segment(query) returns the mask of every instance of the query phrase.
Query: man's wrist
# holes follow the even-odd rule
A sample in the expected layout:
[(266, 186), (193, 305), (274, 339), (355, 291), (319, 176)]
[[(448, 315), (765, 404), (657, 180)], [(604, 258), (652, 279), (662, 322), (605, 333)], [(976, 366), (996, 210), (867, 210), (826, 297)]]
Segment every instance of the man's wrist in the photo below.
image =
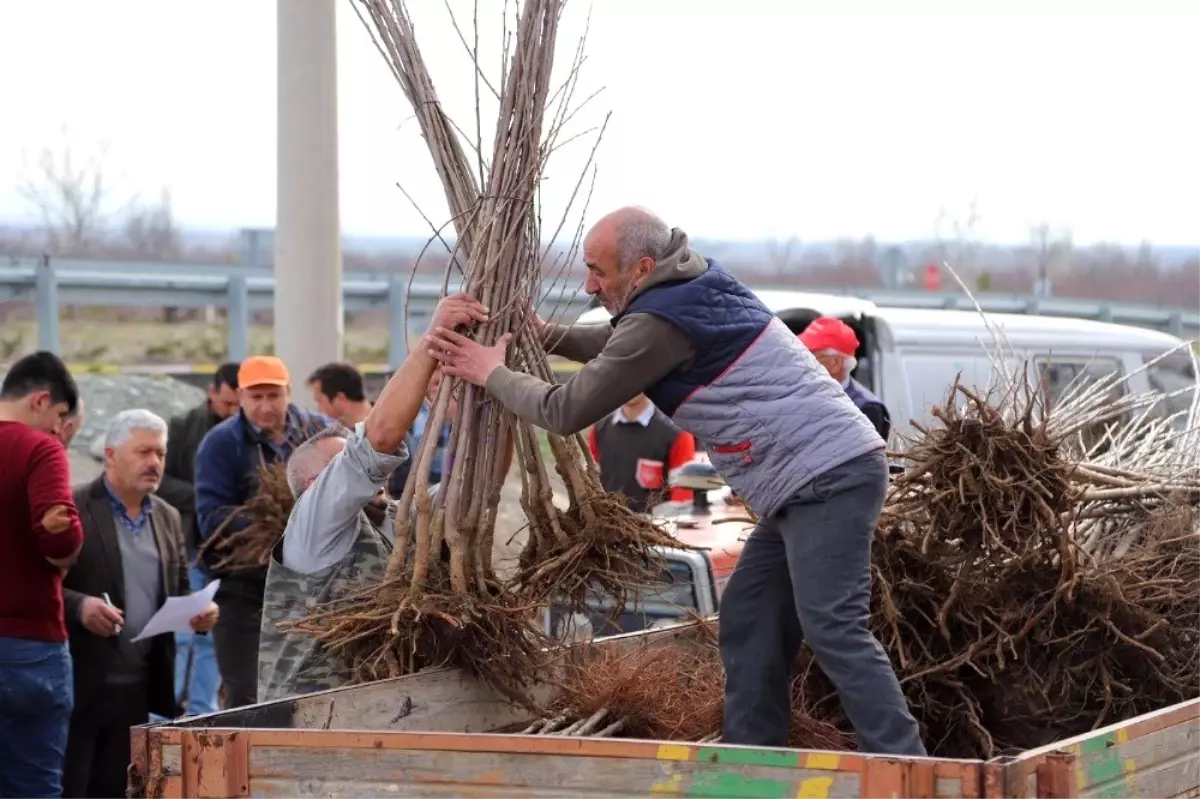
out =
[(482, 388), (488, 389), (497, 380), (503, 379), (502, 373), (508, 371), (506, 366), (502, 364), (497, 364), (487, 374), (482, 382)]
[(427, 332), (421, 339), (420, 344), (415, 351), (410, 353), (410, 357), (415, 357), (422, 363), (431, 367), (430, 375), (437, 366), (437, 361), (431, 353), (433, 347), (431, 333)]

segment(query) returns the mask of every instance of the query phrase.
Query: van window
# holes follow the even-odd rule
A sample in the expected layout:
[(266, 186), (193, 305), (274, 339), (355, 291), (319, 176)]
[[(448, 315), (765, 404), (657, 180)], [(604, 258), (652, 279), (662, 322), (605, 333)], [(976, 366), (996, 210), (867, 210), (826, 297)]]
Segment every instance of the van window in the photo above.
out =
[[(1194, 362), (1190, 353), (1177, 349), (1146, 368), (1146, 373), (1152, 390), (1166, 394), (1176, 394), (1159, 402), (1151, 413), (1164, 417), (1180, 413), (1186, 413), (1192, 405), (1197, 389), (1197, 378)], [(1149, 364), (1160, 356), (1148, 354), (1144, 356), (1144, 363)]]
[[(985, 351), (980, 348), (969, 353), (948, 351), (935, 353), (907, 352), (897, 353), (907, 381), (912, 414), (918, 423), (926, 424), (932, 421), (930, 407), (944, 405), (957, 376), (961, 385), (979, 392), (985, 392), (997, 381), (992, 362)], [(1010, 363), (1007, 368), (1015, 372), (1015, 366)], [(955, 402), (963, 401), (960, 395)]]
[[(1108, 378), (1115, 374), (1120, 375), (1122, 368), (1119, 359), (1104, 357), (1088, 358), (1065, 356), (1038, 356), (1035, 361), (1048, 411), (1053, 409), (1073, 383), (1084, 385)], [(1115, 399), (1121, 396), (1126, 390), (1123, 383), (1119, 383), (1112, 388), (1110, 399)]]
[[(1095, 382), (1121, 375), (1123, 371), (1121, 361), (1113, 357), (1042, 356), (1035, 359), (1047, 412), (1051, 412), (1062, 400), (1069, 389), (1074, 393)], [(1077, 442), (1089, 458), (1109, 449), (1111, 432), (1127, 422), (1131, 415), (1127, 412), (1116, 416), (1097, 420), (1079, 429)], [(1106, 397), (1109, 402), (1115, 401), (1129, 391), (1124, 382), (1114, 382)]]

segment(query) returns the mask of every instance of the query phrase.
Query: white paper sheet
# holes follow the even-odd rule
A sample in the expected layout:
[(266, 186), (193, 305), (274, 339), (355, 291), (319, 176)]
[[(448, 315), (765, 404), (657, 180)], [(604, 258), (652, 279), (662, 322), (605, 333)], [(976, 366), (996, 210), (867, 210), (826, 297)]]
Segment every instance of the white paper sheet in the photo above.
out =
[(220, 579), (215, 579), (201, 590), (184, 597), (168, 597), (165, 604), (154, 614), (143, 629), (133, 640), (134, 642), (160, 634), (191, 631), (190, 620), (205, 611), (212, 602), (220, 583)]

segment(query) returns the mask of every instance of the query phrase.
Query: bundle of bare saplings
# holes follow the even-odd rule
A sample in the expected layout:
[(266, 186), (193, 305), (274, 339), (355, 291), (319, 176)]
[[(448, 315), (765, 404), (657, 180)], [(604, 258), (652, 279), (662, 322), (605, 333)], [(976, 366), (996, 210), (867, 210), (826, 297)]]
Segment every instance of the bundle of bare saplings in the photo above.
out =
[[(984, 397), (958, 384), (907, 448), (908, 469), (893, 482), (873, 553), (873, 630), (889, 653), (932, 755), (988, 758), (1008, 749), (1036, 747), (1200, 695), (1200, 536), (1198, 530), (1200, 415), (1194, 405), (1186, 418), (1163, 418), (1149, 412), (1164, 405), (1162, 396), (1115, 396), (1121, 380), (1074, 386), (1046, 418), (1036, 392), (1018, 380)], [(723, 673), (714, 646), (693, 641), (659, 647), (644, 645), (622, 653), (599, 651), (568, 670), (553, 713), (532, 732), (587, 728), (587, 732), (698, 741), (716, 739), (721, 718)], [(851, 739), (835, 736), (850, 730), (832, 687), (805, 649), (793, 685), (792, 745), (849, 748)]]
[[(431, 497), (427, 479), (436, 444), (425, 435), (399, 502), (394, 549), (384, 583), (335, 600), (289, 627), (314, 635), (332, 655), (349, 658), (364, 681), (408, 673), (426, 666), (444, 664), (465, 668), (517, 700), (528, 701), (527, 686), (540, 675), (547, 641), (539, 628), (537, 610), (553, 598), (580, 607), (591, 584), (620, 597), (629, 583), (643, 583), (662, 568), (650, 548), (678, 542), (603, 489), (583, 438), (548, 436), (554, 466), (564, 482), (570, 505), (565, 511), (554, 504), (549, 474), (535, 430), (500, 407), (474, 386), (442, 380), (427, 428), (440, 430), (454, 395), (457, 399), (448, 448), (450, 468)], [(547, 355), (531, 324), (533, 301), (540, 296), (549, 249), (545, 251), (536, 192), (545, 163), (573, 111), (570, 105), (582, 55), (581, 49), (562, 86), (551, 95), (551, 75), (562, 0), (525, 0), (516, 18), (515, 44), (495, 92), (500, 107), (492, 156), (472, 167), (456, 129), (439, 102), (416, 41), (407, 7), (402, 1), (365, 0), (354, 5), (413, 108), (441, 179), (457, 237), (446, 271), (461, 269), (464, 287), (490, 309), (488, 323), (465, 333), (485, 345), (495, 345), (504, 334), (514, 334), (507, 354), (509, 367), (552, 381)], [(523, 476), (521, 503), (529, 522), (528, 540), (516, 576), (502, 582), (491, 567), (493, 537), (501, 491), (513, 447)], [(545, 109), (557, 99), (559, 109), (547, 125)], [(563, 260), (573, 258), (579, 232)], [(448, 563), (441, 556), (444, 542), (449, 552)]]

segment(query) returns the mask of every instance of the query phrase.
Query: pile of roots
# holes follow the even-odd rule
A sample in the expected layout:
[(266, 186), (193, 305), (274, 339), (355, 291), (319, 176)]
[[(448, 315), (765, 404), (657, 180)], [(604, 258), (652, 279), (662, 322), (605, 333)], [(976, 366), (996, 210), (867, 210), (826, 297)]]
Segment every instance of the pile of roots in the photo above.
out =
[[(626, 585), (651, 581), (664, 567), (651, 548), (679, 543), (604, 488), (583, 438), (549, 436), (553, 465), (565, 484), (570, 507), (555, 507), (547, 467), (533, 427), (515, 418), (476, 387), (442, 379), (427, 427), (432, 431), (451, 420), (450, 467), (432, 499), (427, 479), (435, 447), (434, 436), (424, 437), (399, 503), (393, 553), (385, 581), (351, 597), (342, 597), (289, 627), (316, 636), (330, 651), (351, 659), (362, 681), (403, 674), (432, 665), (464, 667), (511, 696), (522, 698), (541, 672), (538, 608), (553, 600), (583, 606), (588, 585), (620, 595)], [(474, 142), (463, 138), (440, 104), (417, 43), (408, 9), (403, 0), (360, 0), (354, 6), (410, 102), (441, 179), (457, 236), (447, 268), (447, 286), (454, 270), (462, 271), (463, 287), (490, 309), (488, 322), (464, 334), (489, 347), (509, 333), (508, 367), (554, 382), (544, 347), (530, 324), (536, 298), (541, 297), (545, 260), (537, 189), (545, 163), (575, 109), (570, 106), (582, 57), (582, 47), (560, 87), (551, 92), (551, 75), (562, 0), (524, 0), (516, 16), (515, 42), (510, 56), (507, 36), (498, 83), (485, 81), (477, 50), (472, 52), (477, 78), (500, 102), (491, 159), (484, 158), (481, 131)], [(501, 585), (490, 564), (500, 492), (514, 448), (523, 479), (522, 503), (529, 520), (528, 542), (517, 578)], [(578, 232), (563, 261), (572, 259), (578, 245)], [(475, 149), (479, 163), (469, 163), (466, 150)], [(545, 112), (557, 103), (552, 120)]]
[[(654, 740), (688, 741), (705, 743), (719, 741), (724, 703), (724, 673), (712, 628), (700, 627), (700, 639), (656, 646), (644, 643), (623, 651), (589, 646), (579, 654), (579, 659), (565, 667), (557, 697), (546, 716), (521, 731), (525, 734), (615, 736)], [(788, 745), (794, 748), (848, 750), (854, 749), (854, 736), (814, 714), (802, 676), (792, 681), (792, 711)]]
[(198, 552), (197, 561), (205, 558), (208, 552), (213, 554), (212, 566), (218, 571), (225, 573), (243, 573), (263, 570), (268, 566), (272, 551), (282, 538), (294, 504), (294, 497), (287, 482), (286, 463), (278, 462), (260, 466), (257, 473), (258, 488), (247, 502), (233, 510), (211, 536), (203, 542)]
[[(873, 630), (888, 650), (931, 751), (945, 756), (988, 757), (1006, 749), (1035, 747), (1200, 695), (1197, 598), (1200, 594), (1200, 543), (1196, 531), (1200, 481), (1193, 454), (1179, 453), (1167, 469), (1124, 469), (1133, 488), (1113, 496), (1104, 466), (1083, 459), (1095, 450), (1079, 446), (1076, 428), (1059, 424), (1067, 413), (1090, 410), (1093, 421), (1109, 416), (1107, 400), (1042, 414), (1037, 392), (1017, 382), (1005, 396), (984, 398), (958, 384), (935, 415), (939, 423), (910, 444), (907, 471), (894, 481), (881, 523), (874, 558)], [(1094, 520), (1103, 520), (1107, 539), (1125, 542), (1119, 555), (1102, 546), (1082, 547), (1080, 534)], [(1113, 426), (1106, 434), (1110, 452), (1121, 448), (1133, 430)], [(1149, 430), (1159, 447), (1171, 446), (1163, 427)]]
[[(931, 425), (909, 444), (906, 471), (893, 481), (873, 550), (872, 627), (891, 659), (931, 755), (986, 759), (1009, 749), (1028, 749), (1200, 696), (1200, 470), (1194, 445), (1198, 414), (1181, 421), (1138, 415), (1155, 397), (1121, 399), (1125, 424), (1096, 426), (1096, 420), (1121, 418), (1103, 390), (1076, 393), (1047, 415), (1035, 390), (1018, 381), (987, 397), (956, 384)], [(568, 668), (555, 705), (556, 724), (540, 723), (558, 731), (600, 715), (602, 724), (622, 723), (609, 734), (691, 741), (711, 740), (719, 728), (723, 677), (719, 662), (707, 650), (669, 646), (593, 655)], [(849, 749), (851, 729), (833, 689), (806, 648), (795, 667), (792, 746)]]
[[(245, 573), (263, 570), (268, 567), (272, 552), (284, 534), (295, 500), (287, 481), (286, 462), (276, 462), (259, 466), (257, 473), (258, 488), (247, 502), (233, 509), (211, 537), (204, 541), (198, 550), (197, 563), (209, 552), (214, 553), (213, 569), (223, 573)], [(387, 509), (386, 502), (381, 495), (365, 509), (376, 525), (383, 524)]]

